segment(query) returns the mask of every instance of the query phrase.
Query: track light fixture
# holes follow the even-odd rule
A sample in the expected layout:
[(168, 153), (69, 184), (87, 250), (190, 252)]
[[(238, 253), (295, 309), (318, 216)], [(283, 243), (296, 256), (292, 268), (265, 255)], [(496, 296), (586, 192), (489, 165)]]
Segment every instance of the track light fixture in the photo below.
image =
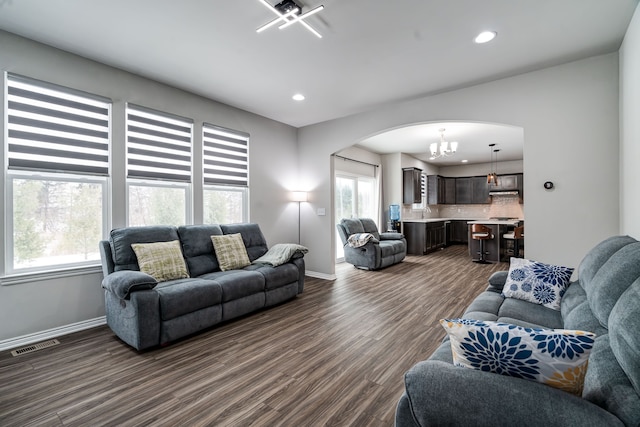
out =
[(284, 0), (274, 6), (270, 5), (266, 0), (258, 0), (275, 14), (278, 17), (255, 30), (259, 33), (277, 24), (280, 24), (278, 28), (283, 29), (296, 23), (299, 23), (319, 38), (322, 38), (322, 35), (307, 23), (304, 19), (317, 13), (324, 9), (323, 4), (304, 13), (301, 13), (302, 9), (294, 0)]

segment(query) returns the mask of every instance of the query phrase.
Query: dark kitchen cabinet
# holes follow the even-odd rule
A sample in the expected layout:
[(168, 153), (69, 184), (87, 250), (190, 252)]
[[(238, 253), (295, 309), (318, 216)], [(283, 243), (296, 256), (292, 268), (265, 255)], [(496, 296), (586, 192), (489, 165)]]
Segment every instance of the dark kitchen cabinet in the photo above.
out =
[(456, 178), (451, 178), (441, 177), (441, 181), (443, 182), (444, 189), (443, 190), (442, 204), (457, 204), (456, 197)]
[(472, 196), (473, 192), (472, 187), (472, 177), (463, 177), (461, 178), (456, 178), (455, 182), (456, 188), (456, 204), (472, 204)]
[(403, 222), (403, 233), (407, 241), (407, 253), (411, 255), (421, 255), (429, 253), (444, 247), (446, 243), (446, 229), (444, 221), (426, 222)]
[(413, 204), (422, 203), (422, 189), (421, 180), (422, 170), (417, 168), (403, 168), (403, 204)]
[(467, 220), (451, 220), (448, 224), (447, 230), (448, 234), (448, 244), (468, 244), (468, 229)]
[(445, 221), (439, 222), (431, 222), (426, 224), (426, 236), (425, 253), (433, 252), (434, 251), (445, 247), (446, 243), (446, 230)]
[(490, 189), (487, 180), (486, 176), (477, 176), (471, 178), (472, 186), (472, 190), (471, 204), (487, 204), (491, 203), (491, 198), (489, 194)]
[(456, 204), (456, 178), (449, 178), (436, 175), (429, 175), (427, 178), (427, 204), (431, 205), (440, 204)]

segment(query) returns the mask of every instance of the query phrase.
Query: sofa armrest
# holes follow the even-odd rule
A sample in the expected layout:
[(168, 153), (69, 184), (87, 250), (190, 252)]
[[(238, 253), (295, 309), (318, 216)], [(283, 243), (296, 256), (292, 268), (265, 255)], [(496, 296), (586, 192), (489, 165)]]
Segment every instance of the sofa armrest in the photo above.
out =
[(384, 233), (380, 233), (380, 240), (401, 240), (405, 237), (402, 233), (392, 232), (382, 232)]
[[(429, 360), (418, 363), (405, 374), (406, 397), (407, 401), (397, 407), (396, 426), (401, 427), (405, 425), (494, 426), (503, 425), (554, 426), (576, 425), (589, 426), (603, 425), (612, 426), (623, 426), (622, 422), (615, 416), (589, 401), (552, 387), (532, 381), (455, 366), (446, 362)], [(411, 419), (415, 424), (406, 422)]]
[(497, 271), (492, 274), (488, 279), (489, 285), (487, 290), (495, 291), (496, 292), (501, 293), (506, 282), (508, 275), (508, 271)]
[(121, 270), (110, 274), (105, 277), (102, 282), (102, 287), (116, 296), (120, 299), (129, 299), (130, 293), (141, 290), (149, 290), (154, 288), (158, 283), (155, 278), (143, 272), (131, 270)]

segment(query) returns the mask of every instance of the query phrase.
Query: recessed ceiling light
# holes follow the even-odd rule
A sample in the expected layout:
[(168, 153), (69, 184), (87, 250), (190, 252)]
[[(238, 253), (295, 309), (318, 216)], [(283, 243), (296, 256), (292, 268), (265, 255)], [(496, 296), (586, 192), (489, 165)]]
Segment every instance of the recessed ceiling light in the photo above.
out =
[(296, 101), (303, 101), (305, 98), (305, 96), (299, 93), (292, 96), (292, 99)]
[(485, 31), (481, 33), (474, 39), (475, 43), (482, 44), (482, 43), (486, 43), (494, 39), (497, 35), (497, 33), (493, 31)]
[(462, 162), (460, 163), (466, 163), (469, 161), (465, 159), (460, 161)]

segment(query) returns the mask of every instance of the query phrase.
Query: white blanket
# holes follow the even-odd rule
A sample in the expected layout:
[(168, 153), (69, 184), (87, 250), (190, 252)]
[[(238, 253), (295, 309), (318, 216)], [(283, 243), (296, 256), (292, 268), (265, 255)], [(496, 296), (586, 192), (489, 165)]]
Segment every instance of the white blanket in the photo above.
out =
[(251, 263), (254, 264), (258, 264), (269, 265), (275, 267), (284, 264), (294, 258), (301, 257), (308, 252), (308, 248), (297, 244), (289, 243), (280, 243), (273, 246), (262, 256)]
[(374, 238), (374, 236), (370, 233), (358, 233), (350, 235), (347, 242), (349, 246), (355, 248), (363, 246), (367, 244), (370, 240)]

